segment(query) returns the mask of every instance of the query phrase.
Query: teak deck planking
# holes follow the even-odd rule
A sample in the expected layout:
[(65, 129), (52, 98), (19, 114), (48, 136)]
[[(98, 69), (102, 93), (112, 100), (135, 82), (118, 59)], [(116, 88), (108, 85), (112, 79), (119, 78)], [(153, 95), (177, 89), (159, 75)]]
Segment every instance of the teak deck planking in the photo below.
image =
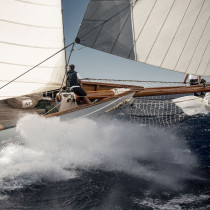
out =
[(20, 117), (23, 116), (28, 113), (35, 113), (42, 114), (44, 113), (42, 109), (24, 109), (20, 109), (14, 108), (7, 104), (5, 100), (1, 101), (0, 102), (0, 128), (8, 125), (15, 124)]

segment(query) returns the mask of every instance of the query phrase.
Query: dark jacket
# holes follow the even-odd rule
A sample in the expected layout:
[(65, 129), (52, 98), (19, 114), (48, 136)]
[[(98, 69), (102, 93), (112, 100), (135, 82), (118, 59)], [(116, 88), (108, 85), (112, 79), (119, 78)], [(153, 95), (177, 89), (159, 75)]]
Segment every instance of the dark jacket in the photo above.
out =
[(80, 86), (79, 81), (78, 83), (77, 72), (73, 70), (69, 70), (71, 71), (68, 71), (67, 76), (67, 86), (71, 86), (69, 87), (76, 86)]

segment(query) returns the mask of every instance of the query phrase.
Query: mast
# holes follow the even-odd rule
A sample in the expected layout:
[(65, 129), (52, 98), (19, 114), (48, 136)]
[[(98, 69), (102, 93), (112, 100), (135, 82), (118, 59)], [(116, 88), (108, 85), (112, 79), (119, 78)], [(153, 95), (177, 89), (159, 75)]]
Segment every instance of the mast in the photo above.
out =
[[(63, 33), (63, 40), (64, 46), (66, 46), (65, 43), (66, 45), (65, 41), (64, 30), (65, 32), (64, 27), (63, 14), (63, 9), (62, 0), (60, 0), (61, 2), (61, 7), (62, 19)], [(67, 65), (66, 53), (66, 49), (65, 51), (65, 66), (68, 66)], [(66, 68), (67, 68), (68, 67), (66, 67)]]

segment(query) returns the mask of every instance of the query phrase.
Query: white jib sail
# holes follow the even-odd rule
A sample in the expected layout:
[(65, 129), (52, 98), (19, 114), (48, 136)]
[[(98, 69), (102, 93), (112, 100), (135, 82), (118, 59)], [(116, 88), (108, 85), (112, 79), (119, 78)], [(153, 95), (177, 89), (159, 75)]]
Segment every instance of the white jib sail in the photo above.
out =
[(179, 72), (206, 76), (210, 76), (210, 0), (119, 0), (91, 0), (89, 4), (81, 26), (78, 35), (81, 40), (81, 44), (89, 47), (134, 60), (175, 71)]
[[(62, 15), (61, 0), (0, 0), (0, 26), (1, 30), (0, 37), (0, 88), (12, 80), (38, 64), (64, 47), (64, 41)], [(63, 51), (34, 69), (28, 73), (6, 86), (0, 90), (0, 100), (9, 98), (51, 90), (60, 88), (65, 70), (65, 52)]]

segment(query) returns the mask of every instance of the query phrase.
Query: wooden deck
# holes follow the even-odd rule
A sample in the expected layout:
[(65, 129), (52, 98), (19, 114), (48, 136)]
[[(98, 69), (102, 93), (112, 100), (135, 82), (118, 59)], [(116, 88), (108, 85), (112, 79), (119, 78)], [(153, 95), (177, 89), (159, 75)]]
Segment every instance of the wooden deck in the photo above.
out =
[[(139, 97), (148, 96), (161, 95), (180, 94), (184, 93), (205, 92), (209, 91), (210, 93), (210, 85), (208, 84), (205, 86), (201, 85), (193, 86), (182, 87), (184, 86), (171, 87), (149, 88), (144, 88), (140, 86), (127, 85), (109, 84), (104, 83), (88, 82), (84, 82), (83, 87), (88, 93), (88, 97), (91, 99), (99, 98), (103, 100), (106, 100), (103, 98), (107, 98), (107, 100), (111, 97), (113, 97), (113, 93), (109, 90), (113, 88), (128, 88), (136, 92), (134, 96), (132, 97)], [(11, 126), (11, 125), (15, 125), (19, 118), (23, 116), (28, 113), (33, 113), (44, 114), (44, 110), (42, 109), (19, 109), (11, 107), (10, 105), (5, 102), (7, 101), (0, 101), (0, 130), (2, 130)], [(79, 109), (83, 108), (83, 106), (82, 106), (75, 108)], [(75, 109), (72, 109), (73, 112)]]
[(4, 101), (0, 101), (0, 129), (4, 127), (6, 127), (15, 124), (18, 120), (21, 117), (28, 113), (34, 113), (43, 114), (44, 112), (44, 110), (42, 109), (23, 109), (19, 109), (13, 108), (9, 105), (3, 100)]

